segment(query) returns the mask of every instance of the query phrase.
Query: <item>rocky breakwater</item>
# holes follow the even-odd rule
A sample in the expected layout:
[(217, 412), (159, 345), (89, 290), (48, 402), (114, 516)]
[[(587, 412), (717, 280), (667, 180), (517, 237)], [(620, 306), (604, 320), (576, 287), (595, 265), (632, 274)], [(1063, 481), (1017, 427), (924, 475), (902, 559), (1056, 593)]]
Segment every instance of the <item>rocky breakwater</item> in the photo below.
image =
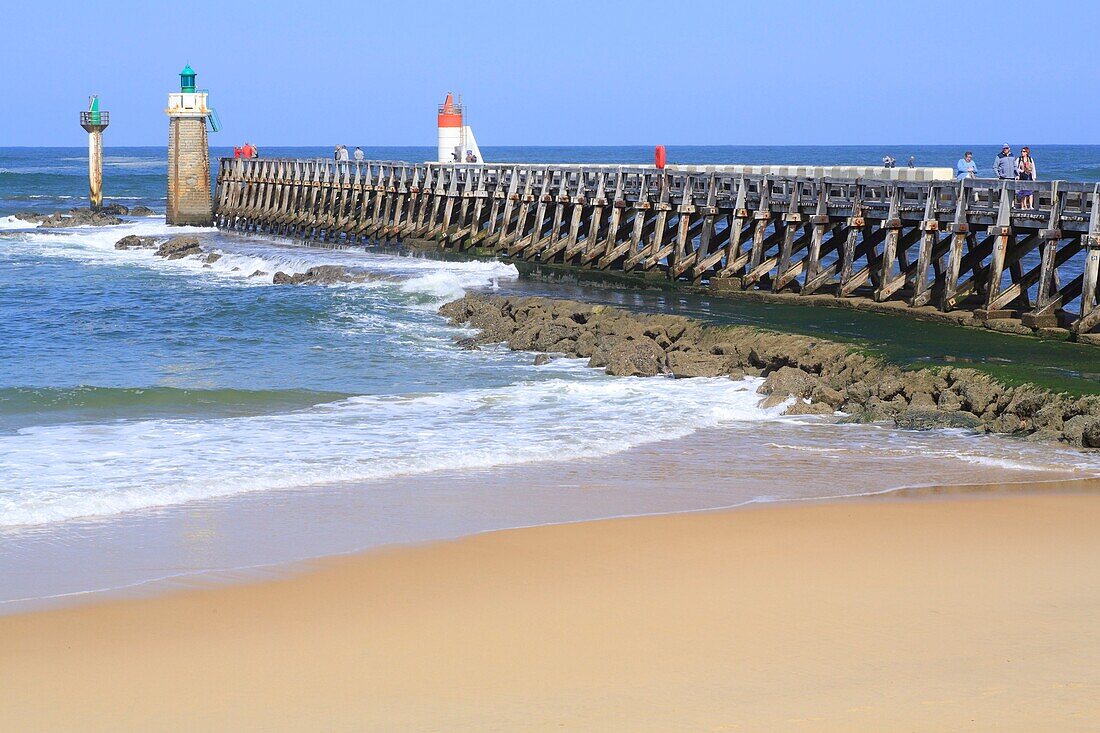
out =
[[(118, 240), (115, 245), (115, 250), (154, 250), (153, 255), (170, 260), (176, 260), (194, 256), (205, 255), (201, 260), (205, 266), (210, 266), (224, 255), (218, 252), (210, 252), (203, 249), (201, 239), (195, 235), (180, 235), (166, 239), (148, 236), (128, 235)], [(368, 280), (383, 279), (387, 278), (369, 273), (355, 271), (339, 265), (321, 265), (312, 267), (301, 273), (288, 273), (278, 270), (272, 277), (272, 283), (278, 285), (329, 285), (364, 282)], [(261, 270), (257, 270), (247, 276), (251, 278), (266, 277), (270, 274)]]
[(35, 224), (40, 228), (61, 228), (81, 226), (111, 226), (123, 223), (121, 219), (111, 210), (83, 208), (74, 208), (64, 212), (56, 212), (48, 214), (42, 214), (34, 212), (22, 212), (15, 214), (16, 218)]
[[(118, 240), (114, 246), (116, 250), (154, 250), (154, 255), (170, 260), (180, 259), (191, 256), (202, 254), (206, 251), (202, 248), (200, 237), (193, 235), (180, 235), (166, 239), (149, 236), (129, 235)], [(203, 261), (208, 264), (216, 261), (222, 256), (216, 252), (207, 254)]]
[(273, 283), (277, 285), (327, 285), (364, 282), (375, 277), (367, 273), (356, 272), (339, 265), (323, 265), (312, 267), (302, 273), (290, 274), (280, 271), (276, 272), (273, 277)]
[(616, 308), (563, 300), (471, 294), (442, 306), (439, 312), (454, 323), (479, 329), (477, 335), (459, 342), (464, 348), (475, 349), (484, 344), (506, 343), (511, 349), (561, 354), (588, 359), (590, 365), (617, 376), (727, 377), (764, 376), (760, 391), (764, 406), (777, 406), (793, 399), (785, 414), (829, 414), (851, 422), (891, 421), (898, 427), (910, 429), (960, 428), (1022, 437), (1037, 441), (1060, 441), (1076, 447), (1100, 448), (1100, 394), (1075, 398), (1030, 385), (1008, 386), (977, 370), (964, 368), (904, 369), (848, 345), (819, 338), (772, 332), (745, 326), (709, 326), (682, 316), (637, 314)]
[(26, 211), (14, 214), (16, 218), (26, 222), (36, 224), (40, 228), (62, 228), (80, 226), (111, 226), (124, 223), (120, 216), (150, 216), (156, 213), (144, 206), (138, 206), (131, 209), (121, 204), (114, 203), (97, 209), (87, 208), (73, 208), (66, 211), (59, 211), (47, 214)]

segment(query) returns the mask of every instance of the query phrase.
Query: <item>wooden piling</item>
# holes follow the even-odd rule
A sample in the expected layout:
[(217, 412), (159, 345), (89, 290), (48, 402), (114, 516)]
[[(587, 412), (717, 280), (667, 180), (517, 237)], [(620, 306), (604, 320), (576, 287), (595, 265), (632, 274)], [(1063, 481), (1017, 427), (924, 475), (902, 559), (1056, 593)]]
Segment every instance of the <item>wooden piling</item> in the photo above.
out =
[(683, 170), (622, 166), (414, 164), (401, 162), (257, 159), (223, 159), (217, 177), (217, 226), (227, 230), (293, 237), (338, 246), (416, 238), (436, 240), (441, 247), (459, 250), (478, 247), (509, 257), (649, 275), (722, 289), (753, 289), (899, 302), (902, 307), (965, 310), (984, 320), (1014, 319), (1031, 328), (1068, 327), (1083, 335), (1100, 327), (1100, 191), (1095, 185), (1070, 182), (1026, 182), (1035, 193), (1038, 209), (1024, 212), (1014, 206), (1018, 182), (971, 179), (958, 182), (799, 177), (714, 170)]

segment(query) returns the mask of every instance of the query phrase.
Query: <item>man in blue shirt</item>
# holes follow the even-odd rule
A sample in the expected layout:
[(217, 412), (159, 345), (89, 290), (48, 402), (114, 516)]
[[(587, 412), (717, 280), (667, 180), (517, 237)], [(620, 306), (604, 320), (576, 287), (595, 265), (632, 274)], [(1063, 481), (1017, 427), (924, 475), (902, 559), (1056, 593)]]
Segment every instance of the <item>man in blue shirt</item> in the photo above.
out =
[(976, 178), (976, 163), (972, 160), (972, 151), (966, 151), (964, 157), (958, 161), (956, 166), (957, 180), (961, 180), (967, 178)]

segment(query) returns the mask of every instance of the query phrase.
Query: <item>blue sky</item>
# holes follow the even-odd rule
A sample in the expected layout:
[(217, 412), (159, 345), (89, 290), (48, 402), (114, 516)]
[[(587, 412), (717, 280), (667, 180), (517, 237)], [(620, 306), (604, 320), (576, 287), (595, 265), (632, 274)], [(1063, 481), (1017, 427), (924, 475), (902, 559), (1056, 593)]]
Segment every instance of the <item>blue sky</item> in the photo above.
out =
[(178, 71), (189, 61), (226, 127), (214, 140), (227, 145), (247, 139), (263, 145), (329, 144), (342, 140), (372, 145), (435, 145), (434, 109), (449, 89), (462, 92), (481, 145), (740, 144), (994, 144), (1005, 139), (1047, 143), (1100, 143), (1100, 82), (1095, 54), (1100, 3), (1094, 2), (800, 2), (466, 2), (262, 2), (22, 2), (6, 6), (0, 56), (4, 78), (0, 145), (83, 145), (77, 114), (94, 91), (112, 115), (107, 145), (165, 144), (165, 94), (178, 87)]

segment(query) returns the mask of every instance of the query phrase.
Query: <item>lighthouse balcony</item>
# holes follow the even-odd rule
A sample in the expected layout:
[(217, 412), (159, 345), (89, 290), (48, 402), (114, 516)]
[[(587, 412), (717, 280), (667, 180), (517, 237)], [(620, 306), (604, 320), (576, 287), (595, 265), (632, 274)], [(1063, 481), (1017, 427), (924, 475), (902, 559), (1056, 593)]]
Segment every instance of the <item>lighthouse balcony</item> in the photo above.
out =
[(106, 128), (109, 124), (109, 112), (95, 110), (93, 111), (80, 111), (80, 123), (86, 130)]
[(169, 93), (168, 100), (167, 113), (172, 116), (189, 117), (187, 116), (206, 117), (210, 111), (207, 105), (207, 91), (199, 92), (185, 92)]

